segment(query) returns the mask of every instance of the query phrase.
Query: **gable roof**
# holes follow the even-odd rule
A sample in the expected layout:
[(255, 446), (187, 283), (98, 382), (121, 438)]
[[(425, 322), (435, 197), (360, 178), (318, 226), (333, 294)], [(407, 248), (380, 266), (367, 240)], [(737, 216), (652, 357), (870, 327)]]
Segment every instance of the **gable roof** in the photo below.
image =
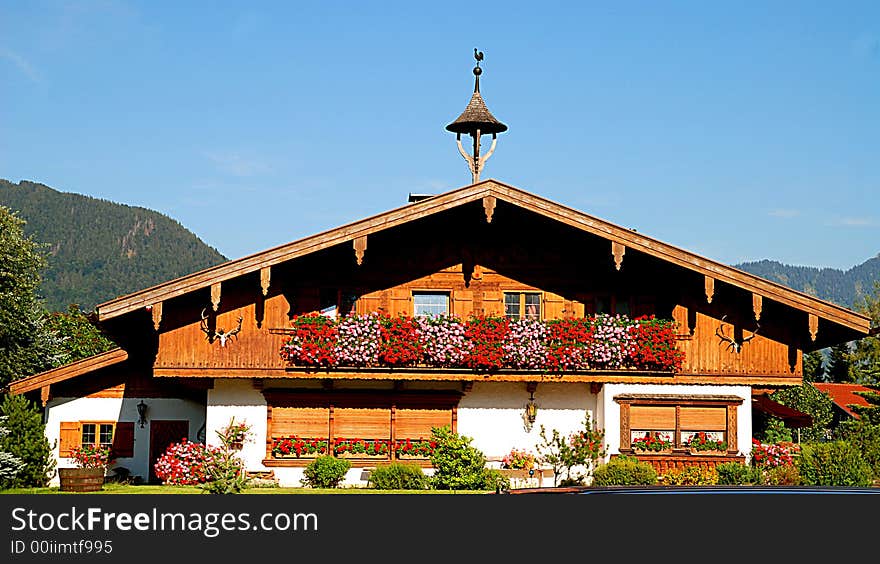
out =
[(496, 200), (506, 202), (624, 246), (743, 289), (833, 322), (865, 335), (870, 331), (870, 318), (853, 311), (662, 242), (627, 228), (619, 226), (495, 180), (491, 179), (469, 185), (330, 230), (219, 265), (100, 304), (96, 308), (100, 322), (203, 288), (302, 256), (466, 204), (484, 199), (484, 205), (493, 206)]
[(852, 406), (872, 407), (872, 404), (863, 396), (855, 392), (870, 392), (877, 393), (872, 389), (862, 385), (847, 383), (825, 383), (815, 382), (811, 384), (817, 389), (829, 395), (834, 403), (839, 407), (848, 415), (859, 420), (859, 415), (853, 411)]
[(128, 353), (120, 348), (115, 348), (105, 352), (97, 354), (75, 362), (39, 373), (11, 382), (7, 388), (8, 392), (13, 395), (25, 393), (75, 377), (95, 371), (99, 369), (125, 361), (128, 357)]

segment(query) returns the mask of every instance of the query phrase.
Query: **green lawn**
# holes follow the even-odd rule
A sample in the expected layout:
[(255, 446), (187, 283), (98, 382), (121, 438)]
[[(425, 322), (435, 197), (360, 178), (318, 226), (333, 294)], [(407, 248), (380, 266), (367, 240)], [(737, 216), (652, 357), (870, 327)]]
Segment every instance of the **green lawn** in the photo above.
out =
[[(250, 488), (244, 491), (245, 494), (363, 494), (367, 495), (384, 494), (411, 494), (415, 493), (434, 494), (485, 494), (491, 492), (463, 490), (456, 491), (442, 490), (427, 490), (423, 491), (405, 490), (380, 490), (360, 488), (317, 489), (297, 487), (287, 487), (263, 488)], [(195, 486), (136, 485), (126, 485), (109, 483), (104, 485), (104, 489), (96, 494), (203, 494), (202, 490)], [(4, 490), (0, 490), (0, 494), (48, 494), (79, 495), (74, 492), (61, 492), (58, 487), (46, 488), (16, 488)]]

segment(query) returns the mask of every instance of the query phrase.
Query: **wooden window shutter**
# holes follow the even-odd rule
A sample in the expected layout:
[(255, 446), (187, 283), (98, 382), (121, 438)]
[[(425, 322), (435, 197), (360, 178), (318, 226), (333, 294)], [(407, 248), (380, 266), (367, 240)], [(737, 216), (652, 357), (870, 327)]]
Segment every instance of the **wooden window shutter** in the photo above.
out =
[(473, 312), (473, 291), (469, 290), (456, 290), (453, 294), (452, 313), (464, 319), (468, 318)]
[(80, 446), (81, 439), (80, 434), (80, 426), (79, 422), (60, 422), (59, 447), (59, 458), (67, 458), (71, 456), (71, 451), (75, 448)]
[(294, 437), (327, 439), (329, 434), (329, 417), (330, 413), (328, 407), (273, 407), (271, 426), (269, 433), (270, 437), (275, 438)]
[(543, 299), (543, 305), (544, 309), (543, 316), (544, 320), (559, 319), (563, 318), (565, 301), (562, 296), (548, 292), (544, 292)]
[(727, 426), (727, 411), (726, 407), (682, 407), (680, 411), (680, 426), (682, 430), (707, 431), (725, 431)]
[(389, 314), (393, 317), (400, 315), (413, 316), (413, 308), (410, 289), (395, 289), (390, 290), (390, 309)]
[(498, 290), (484, 290), (482, 296), (483, 310), (483, 314), (489, 316), (497, 315), (498, 316), (504, 315), (504, 310), (503, 293)]
[(113, 454), (115, 458), (134, 457), (134, 422), (118, 422), (116, 426), (113, 438), (112, 449)]
[(664, 430), (675, 430), (675, 406), (637, 406), (633, 405), (630, 411), (630, 429), (635, 430), (651, 430), (655, 431)]
[(363, 408), (335, 407), (334, 412), (334, 423), (333, 434), (335, 438), (389, 439), (391, 427), (391, 408)]
[(381, 294), (378, 292), (373, 292), (359, 297), (356, 303), (356, 312), (359, 314), (366, 314), (379, 311), (381, 304)]

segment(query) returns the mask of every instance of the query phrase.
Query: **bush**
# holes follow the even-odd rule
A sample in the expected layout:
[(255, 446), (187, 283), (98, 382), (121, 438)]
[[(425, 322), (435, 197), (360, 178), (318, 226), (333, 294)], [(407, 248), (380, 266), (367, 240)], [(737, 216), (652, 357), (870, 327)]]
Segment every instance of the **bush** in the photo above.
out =
[(154, 466), (155, 475), (166, 485), (194, 485), (201, 484), (208, 480), (208, 464), (212, 457), (212, 449), (201, 443), (190, 442), (184, 439), (180, 442), (170, 445), (157, 461)]
[(673, 469), (666, 472), (658, 478), (658, 483), (663, 485), (682, 486), (704, 486), (717, 484), (718, 478), (718, 474), (714, 468), (704, 468), (700, 466), (688, 466), (681, 469)]
[(862, 487), (872, 485), (872, 472), (870, 466), (865, 460), (857, 446), (845, 441), (833, 441), (825, 443), (811, 443), (804, 445), (796, 462), (802, 482), (806, 485), (827, 486), (849, 486)]
[(0, 452), (5, 452), (24, 464), (16, 473), (14, 478), (9, 479), (6, 483), (9, 487), (45, 487), (55, 469), (55, 462), (52, 456), (52, 450), (45, 436), (45, 428), (40, 411), (35, 404), (22, 396), (6, 395), (0, 405), (0, 416), (6, 417), (2, 425), (8, 430), (8, 434), (0, 438)]
[(880, 425), (873, 424), (864, 417), (862, 419), (843, 422), (836, 431), (836, 435), (840, 440), (844, 440), (856, 446), (860, 451), (866, 462), (871, 466), (873, 475), (875, 479), (880, 479)]
[(422, 469), (419, 465), (412, 463), (393, 462), (388, 464), (379, 464), (370, 474), (368, 485), (374, 489), (385, 490), (423, 490), (427, 488), (429, 483), (428, 477), (424, 473)]
[(760, 470), (744, 463), (736, 462), (725, 462), (716, 465), (715, 469), (718, 477), (717, 482), (718, 485), (755, 485), (761, 481)]
[(801, 478), (797, 466), (791, 465), (773, 467), (763, 471), (761, 478), (761, 485), (778, 486), (795, 486), (801, 484)]
[(307, 487), (318, 488), (336, 488), (343, 479), (350, 468), (352, 464), (346, 459), (338, 458), (328, 455), (316, 457), (305, 469), (304, 476), (301, 480), (302, 484)]
[(657, 483), (657, 473), (653, 466), (646, 462), (642, 462), (635, 458), (621, 455), (613, 458), (608, 462), (595, 469), (592, 482), (593, 486), (652, 485)]
[(494, 484), (487, 484), (487, 475), (485, 471), (486, 458), (482, 452), (471, 445), (472, 438), (463, 436), (451, 431), (450, 426), (432, 429), (432, 437), (437, 445), (431, 457), (431, 461), (435, 469), (431, 482), (433, 488), (443, 490), (459, 490), (464, 489), (475, 490), (494, 489)]
[(483, 486), (479, 489), (488, 490), (493, 490), (497, 492), (510, 489), (510, 480), (503, 473), (496, 469), (484, 468), (483, 475)]

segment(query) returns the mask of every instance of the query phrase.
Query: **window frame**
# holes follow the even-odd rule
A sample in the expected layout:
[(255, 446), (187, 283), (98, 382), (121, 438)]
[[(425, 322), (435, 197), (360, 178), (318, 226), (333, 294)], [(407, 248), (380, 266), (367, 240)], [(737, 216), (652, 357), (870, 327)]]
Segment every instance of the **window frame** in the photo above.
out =
[[(520, 290), (502, 290), (502, 303), (504, 310), (503, 315), (511, 320), (534, 319), (538, 321), (543, 321), (545, 313), (544, 302), (544, 294), (542, 291)], [(537, 317), (527, 317), (525, 313), (526, 303), (526, 295), (533, 295), (538, 297), (538, 312)], [(507, 295), (518, 295), (519, 299), (518, 309), (518, 313), (515, 317), (507, 313)]]
[[(116, 433), (117, 421), (90, 421), (79, 421), (79, 445), (81, 449), (87, 445), (97, 449), (100, 446), (105, 446), (112, 449)], [(96, 441), (87, 443), (83, 439), (83, 434), (86, 425), (95, 425), (95, 430), (94, 435)], [(104, 443), (100, 441), (101, 433), (101, 426), (109, 425), (111, 427), (110, 434), (110, 439), (109, 443)]]
[[(682, 429), (680, 414), (682, 408), (704, 407), (709, 408), (726, 408), (726, 420), (722, 439), (728, 443), (727, 454), (736, 454), (739, 449), (737, 437), (737, 410), (744, 400), (738, 396), (681, 396), (658, 394), (621, 394), (613, 399), (620, 405), (620, 422), (619, 449), (622, 454), (650, 455), (652, 453), (643, 453), (632, 448), (631, 443), (634, 432), (645, 432), (642, 428), (633, 429), (631, 423), (632, 419), (631, 408), (645, 406), (670, 406), (675, 408), (675, 418), (674, 429), (651, 429), (647, 431), (672, 431), (673, 451), (683, 452), (686, 446), (683, 442), (683, 435), (699, 431), (695, 429)], [(706, 431), (713, 433), (720, 432), (716, 429)]]
[[(412, 309), (412, 317), (431, 316), (450, 315), (452, 311), (452, 291), (445, 289), (411, 289)], [(438, 314), (429, 314), (425, 313), (421, 314), (417, 312), (417, 296), (426, 296), (429, 295), (443, 296), (446, 301), (446, 311)]]

